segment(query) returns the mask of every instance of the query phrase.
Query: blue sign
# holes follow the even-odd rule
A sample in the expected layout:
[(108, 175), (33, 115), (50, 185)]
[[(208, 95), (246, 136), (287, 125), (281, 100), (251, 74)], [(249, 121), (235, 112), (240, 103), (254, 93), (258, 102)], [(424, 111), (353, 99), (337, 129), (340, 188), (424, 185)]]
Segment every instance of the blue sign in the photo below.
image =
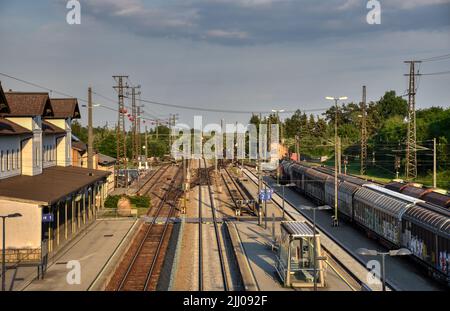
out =
[(259, 196), (260, 200), (265, 201), (271, 200), (272, 199), (273, 189), (272, 189), (268, 188), (270, 189), (261, 190), (259, 194)]
[(54, 221), (54, 215), (51, 213), (47, 214), (43, 214), (42, 217), (42, 222), (45, 223), (50, 223)]

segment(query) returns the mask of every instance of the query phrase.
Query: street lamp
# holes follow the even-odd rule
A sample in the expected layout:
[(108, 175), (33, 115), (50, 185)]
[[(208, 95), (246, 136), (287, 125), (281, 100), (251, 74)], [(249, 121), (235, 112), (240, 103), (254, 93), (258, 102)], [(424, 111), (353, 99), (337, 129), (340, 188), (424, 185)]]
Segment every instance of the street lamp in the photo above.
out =
[(2, 245), (2, 291), (5, 291), (6, 287), (6, 237), (5, 239), (6, 231), (6, 218), (15, 218), (23, 216), (19, 213), (14, 213), (12, 214), (4, 215), (0, 215), (2, 219), (3, 224)]
[(392, 250), (388, 252), (379, 252), (375, 250), (372, 250), (364, 248), (360, 248), (356, 250), (357, 253), (364, 256), (376, 256), (380, 255), (382, 259), (381, 271), (382, 285), (382, 291), (386, 291), (385, 279), (385, 259), (386, 255), (393, 256), (407, 256), (412, 254), (413, 253), (409, 250), (405, 248), (398, 249), (396, 250)]
[(347, 96), (337, 97), (333, 97), (327, 96), (326, 98), (327, 100), (331, 100), (335, 102), (335, 125), (334, 123), (335, 131), (335, 205), (334, 203), (335, 211), (333, 222), (333, 226), (337, 226), (339, 225), (338, 220), (338, 136), (337, 131), (338, 125), (337, 121), (338, 115), (338, 101), (341, 100), (347, 100), (348, 98)]
[(326, 205), (322, 206), (315, 207), (307, 206), (300, 206), (296, 207), (296, 209), (305, 210), (312, 210), (313, 212), (313, 249), (314, 247), (313, 255), (313, 259), (314, 279), (314, 291), (317, 291), (317, 265), (316, 242), (316, 210), (328, 210), (332, 209), (330, 206)]
[(294, 187), (297, 185), (293, 183), (285, 184), (285, 185), (277, 183), (277, 184), (274, 185), (277, 187), (281, 187), (282, 189), (282, 218), (284, 221), (285, 217), (285, 187)]

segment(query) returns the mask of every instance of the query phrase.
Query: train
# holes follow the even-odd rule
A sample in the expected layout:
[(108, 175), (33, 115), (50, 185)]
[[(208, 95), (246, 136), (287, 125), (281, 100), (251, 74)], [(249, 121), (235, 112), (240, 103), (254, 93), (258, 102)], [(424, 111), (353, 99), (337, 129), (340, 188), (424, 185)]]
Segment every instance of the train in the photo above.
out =
[[(380, 241), (385, 246), (391, 249), (403, 247), (409, 249), (412, 253), (412, 258), (427, 270), (429, 275), (450, 287), (450, 211), (445, 196), (423, 189), (419, 190), (406, 187), (400, 189), (399, 185), (389, 184), (383, 185), (353, 176), (338, 174), (338, 213), (339, 219), (343, 219), (365, 231), (369, 236)], [(295, 184), (295, 190), (307, 197), (316, 204), (334, 206), (335, 198), (335, 180), (334, 171), (324, 167), (317, 167), (307, 166), (291, 160), (283, 160), (280, 164), (280, 177), (282, 182)]]

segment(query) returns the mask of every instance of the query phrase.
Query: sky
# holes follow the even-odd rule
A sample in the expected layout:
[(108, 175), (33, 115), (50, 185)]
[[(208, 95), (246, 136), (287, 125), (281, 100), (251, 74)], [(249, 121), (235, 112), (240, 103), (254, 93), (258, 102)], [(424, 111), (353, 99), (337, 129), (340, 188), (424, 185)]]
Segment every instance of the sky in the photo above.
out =
[[(408, 67), (403, 61), (412, 59), (419, 60), (450, 53), (450, 0), (380, 0), (381, 24), (368, 24), (366, 18), (373, 0), (205, 0), (81, 0), (81, 25), (70, 25), (66, 22), (67, 0), (13, 1), (0, 0), (0, 73), (26, 80), (81, 99), (86, 99), (89, 85), (94, 89), (94, 102), (117, 109), (114, 75), (123, 74), (130, 76), (130, 84), (141, 85), (141, 99), (187, 107), (201, 107), (207, 109), (240, 111), (305, 110), (319, 114), (332, 103), (326, 101), (325, 96), (349, 96), (349, 101), (360, 102), (363, 84), (367, 86), (367, 100), (378, 100), (387, 90), (394, 90), (399, 94), (406, 93)], [(180, 122), (192, 124), (194, 115), (203, 115), (204, 123), (235, 122), (247, 123), (250, 113), (199, 111), (143, 103), (146, 118), (167, 118), (170, 113), (178, 113)], [(421, 76), (417, 94), (417, 108), (436, 106), (450, 107), (450, 74)], [(94, 110), (94, 124), (113, 126), (117, 119), (117, 113), (97, 106)], [(439, 61), (428, 61), (420, 65), (420, 73), (449, 72), (450, 58)], [(5, 90), (36, 91), (41, 90), (1, 75), (0, 80)], [(83, 125), (87, 121), (86, 109), (82, 107)], [(53, 92), (52, 97), (62, 97)]]

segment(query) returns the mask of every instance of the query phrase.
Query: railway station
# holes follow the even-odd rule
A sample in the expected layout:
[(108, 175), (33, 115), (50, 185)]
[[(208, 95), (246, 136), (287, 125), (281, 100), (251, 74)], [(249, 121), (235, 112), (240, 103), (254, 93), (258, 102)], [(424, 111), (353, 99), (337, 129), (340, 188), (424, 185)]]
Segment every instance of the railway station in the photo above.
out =
[[(278, 309), (301, 308), (330, 309), (340, 305), (362, 309), (371, 306), (403, 305), (421, 299), (419, 292), (435, 292), (443, 302), (450, 287), (450, 67), (450, 0), (380, 1), (326, 0), (237, 0), (231, 1), (69, 0), (26, 3), (0, 0), (0, 207), (0, 291), (13, 299), (12, 305), (2, 304), (2, 309), (20, 308), (22, 302), (83, 308), (87, 301), (52, 293), (60, 291), (84, 292), (87, 297), (98, 295), (117, 308), (127, 308), (139, 299), (152, 308), (181, 309)], [(392, 292), (413, 292), (411, 300)]]
[(7, 220), (10, 225), (6, 227), (6, 263), (13, 265), (33, 265), (45, 267), (48, 257), (58, 252), (60, 248), (73, 238), (96, 217), (96, 213), (103, 205), (106, 195), (105, 183), (109, 173), (102, 171), (71, 166), (71, 121), (80, 117), (78, 105), (76, 99), (68, 100), (58, 100), (50, 99), (47, 93), (39, 93), (5, 92), (0, 86), (0, 99), (3, 99), (3, 108), (0, 117), (1, 162), (0, 177), (0, 207), (2, 215), (17, 214), (21, 216)]

